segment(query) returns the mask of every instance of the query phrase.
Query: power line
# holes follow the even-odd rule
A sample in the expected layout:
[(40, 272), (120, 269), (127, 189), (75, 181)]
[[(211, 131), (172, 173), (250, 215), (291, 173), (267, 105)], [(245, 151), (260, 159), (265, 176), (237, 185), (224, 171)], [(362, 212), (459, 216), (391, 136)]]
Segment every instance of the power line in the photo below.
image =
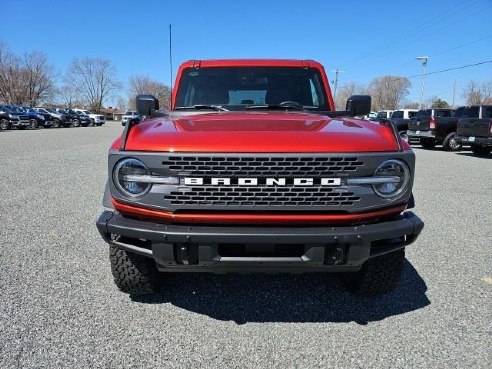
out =
[[(475, 63), (463, 65), (458, 67), (454, 67), (432, 72), (427, 72), (426, 75), (430, 75), (443, 73), (455, 70), (458, 70), (477, 66), (492, 63), (492, 60), (485, 60), (487, 61), (483, 61)], [(400, 77), (392, 79), (379, 82), (373, 82), (366, 84), (359, 85), (359, 87), (370, 86), (371, 84), (375, 84), (388, 83), (399, 81), (403, 78), (413, 79), (414, 78), (421, 77), (424, 75), (422, 74), (418, 74), (416, 75), (404, 77)]]

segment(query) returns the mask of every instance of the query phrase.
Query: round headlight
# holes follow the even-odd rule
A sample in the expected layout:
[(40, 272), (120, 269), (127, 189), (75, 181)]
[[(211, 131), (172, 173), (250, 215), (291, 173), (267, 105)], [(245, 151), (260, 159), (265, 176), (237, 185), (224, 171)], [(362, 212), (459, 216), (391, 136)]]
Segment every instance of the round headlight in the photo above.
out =
[(145, 195), (150, 189), (152, 185), (148, 183), (138, 182), (131, 180), (131, 176), (136, 175), (151, 175), (150, 170), (139, 160), (132, 158), (128, 158), (120, 161), (115, 167), (113, 174), (113, 180), (118, 190), (124, 195), (130, 197), (139, 197)]
[(401, 197), (406, 191), (410, 182), (410, 171), (405, 163), (399, 160), (389, 160), (382, 163), (376, 170), (374, 174), (375, 177), (384, 177), (390, 179), (389, 181), (373, 185), (373, 188), (376, 194), (381, 197), (387, 199), (395, 200)]

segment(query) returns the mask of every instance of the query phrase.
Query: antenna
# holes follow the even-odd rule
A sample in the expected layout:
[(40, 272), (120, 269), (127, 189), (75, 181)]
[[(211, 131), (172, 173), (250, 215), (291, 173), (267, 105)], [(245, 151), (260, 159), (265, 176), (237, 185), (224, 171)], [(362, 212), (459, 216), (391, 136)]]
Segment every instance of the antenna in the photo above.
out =
[(172, 109), (173, 103), (173, 72), (172, 53), (172, 27), (170, 23), (169, 26), (169, 52), (170, 72), (170, 88), (171, 92), (170, 101), (170, 109)]

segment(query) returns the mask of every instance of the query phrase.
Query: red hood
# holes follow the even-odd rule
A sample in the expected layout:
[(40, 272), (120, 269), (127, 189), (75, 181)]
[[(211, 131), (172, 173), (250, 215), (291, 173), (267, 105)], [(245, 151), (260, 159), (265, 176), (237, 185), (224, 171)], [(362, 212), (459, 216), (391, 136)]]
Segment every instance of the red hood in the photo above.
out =
[[(225, 113), (221, 112), (165, 118), (157, 118), (146, 121), (133, 127), (127, 141), (126, 150), (133, 151), (188, 152), (337, 152), (365, 152), (398, 151), (398, 145), (389, 127), (372, 122), (357, 119), (339, 118), (330, 118), (315, 114), (292, 112), (235, 112)], [(113, 143), (113, 148), (118, 149), (120, 138)]]

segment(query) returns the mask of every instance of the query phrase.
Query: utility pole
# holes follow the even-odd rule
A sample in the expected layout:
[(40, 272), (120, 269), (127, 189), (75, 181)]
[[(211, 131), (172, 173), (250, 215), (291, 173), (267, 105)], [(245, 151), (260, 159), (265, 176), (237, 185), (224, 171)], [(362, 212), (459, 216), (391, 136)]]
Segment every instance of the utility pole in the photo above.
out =
[(453, 85), (453, 90), (452, 105), (451, 107), (454, 109), (455, 101), (455, 94), (456, 80), (454, 80)]
[[(346, 72), (344, 70), (340, 70), (337, 68), (336, 70), (332, 70), (332, 72), (335, 72), (335, 80), (331, 82), (335, 83), (334, 84), (334, 92), (333, 96), (334, 102), (336, 106), (336, 100), (337, 88), (339, 76), (339, 72), (340, 73)], [(335, 105), (335, 109), (336, 109), (336, 107)]]
[(170, 110), (172, 109), (173, 103), (173, 95), (172, 97), (173, 91), (173, 72), (172, 53), (172, 28), (170, 23), (169, 25), (169, 51), (170, 71), (170, 88), (171, 92), (170, 101)]
[(422, 62), (423, 69), (422, 82), (421, 89), (421, 93), (419, 105), (419, 110), (423, 109), (422, 108), (422, 105), (424, 93), (425, 82), (425, 78), (427, 73), (427, 68), (429, 56), (421, 56), (414, 59)]

